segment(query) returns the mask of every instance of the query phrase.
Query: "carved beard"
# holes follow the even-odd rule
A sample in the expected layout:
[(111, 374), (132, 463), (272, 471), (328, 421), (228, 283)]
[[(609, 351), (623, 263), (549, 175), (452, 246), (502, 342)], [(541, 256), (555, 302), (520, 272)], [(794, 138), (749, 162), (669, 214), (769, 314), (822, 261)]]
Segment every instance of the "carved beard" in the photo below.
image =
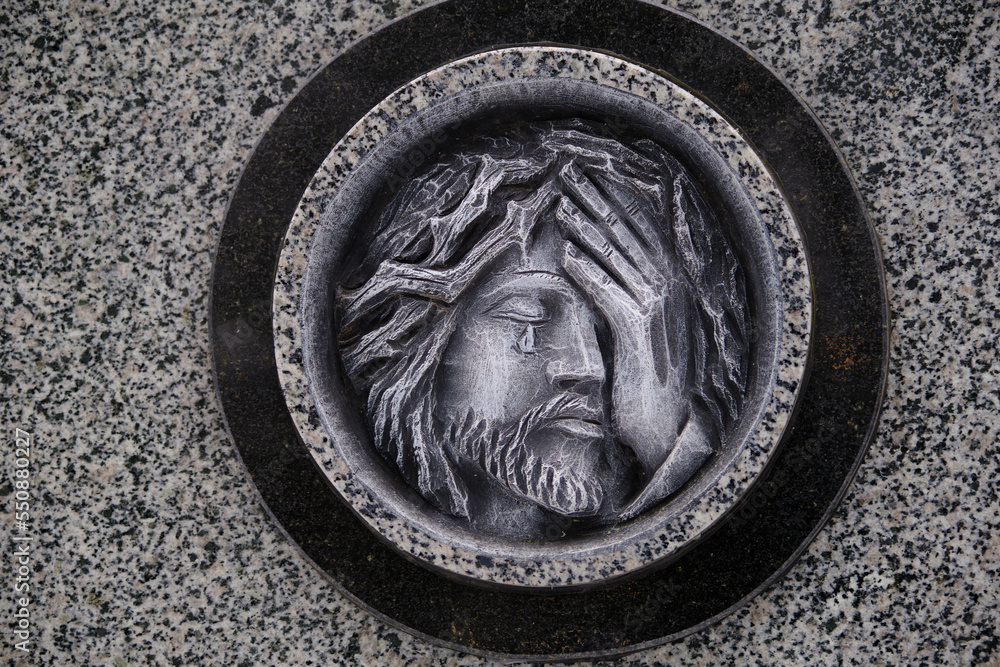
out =
[(526, 442), (532, 434), (548, 427), (549, 423), (575, 402), (585, 402), (582, 397), (564, 394), (530, 410), (516, 423), (504, 425), (478, 418), (470, 411), (462, 423), (453, 420), (445, 429), (449, 445), (454, 453), (477, 464), (513, 493), (558, 514), (569, 516), (594, 516), (599, 510), (604, 498), (604, 490), (600, 482), (582, 476), (560, 459), (550, 460), (534, 454)]

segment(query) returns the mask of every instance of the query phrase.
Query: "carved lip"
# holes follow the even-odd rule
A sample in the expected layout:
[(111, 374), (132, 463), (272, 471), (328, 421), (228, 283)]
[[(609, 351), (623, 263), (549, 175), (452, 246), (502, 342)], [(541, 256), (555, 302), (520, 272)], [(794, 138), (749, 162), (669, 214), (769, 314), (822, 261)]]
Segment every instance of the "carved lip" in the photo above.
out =
[(574, 417), (559, 417), (552, 420), (549, 424), (550, 427), (558, 429), (574, 436), (586, 438), (603, 438), (605, 430), (603, 424), (599, 421), (588, 419), (582, 419)]
[(567, 400), (559, 400), (559, 405), (546, 416), (553, 420), (578, 420), (603, 427), (604, 421), (604, 411), (599, 407), (591, 404), (592, 399), (582, 395), (569, 395)]

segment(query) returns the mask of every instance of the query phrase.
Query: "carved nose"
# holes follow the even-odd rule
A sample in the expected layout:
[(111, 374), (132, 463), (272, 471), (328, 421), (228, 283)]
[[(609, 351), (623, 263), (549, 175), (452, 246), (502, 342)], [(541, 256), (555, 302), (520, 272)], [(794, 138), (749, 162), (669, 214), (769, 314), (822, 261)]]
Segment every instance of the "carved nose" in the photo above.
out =
[(565, 339), (546, 366), (546, 377), (552, 385), (563, 386), (581, 383), (603, 383), (605, 376), (605, 369), (594, 326), (576, 322), (564, 332)]

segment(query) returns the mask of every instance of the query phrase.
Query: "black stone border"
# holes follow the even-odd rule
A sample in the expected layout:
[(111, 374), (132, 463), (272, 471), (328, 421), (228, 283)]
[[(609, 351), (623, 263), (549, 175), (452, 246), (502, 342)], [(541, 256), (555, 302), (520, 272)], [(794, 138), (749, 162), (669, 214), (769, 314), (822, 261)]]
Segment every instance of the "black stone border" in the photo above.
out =
[[(213, 273), (211, 327), (216, 386), (233, 440), (265, 503), (289, 536), (341, 591), (392, 625), (433, 642), (471, 653), (538, 660), (608, 658), (683, 637), (729, 615), (784, 574), (827, 520), (846, 491), (873, 436), (885, 389), (889, 330), (888, 311), (876, 237), (847, 170), (827, 134), (801, 100), (746, 50), (691, 18), (638, 0), (577, 0), (573, 2), (452, 0), (416, 11), (370, 35), (317, 73), (284, 109), (258, 145), (234, 193), (220, 237)], [(373, 534), (336, 496), (298, 439), (277, 379), (270, 323), (272, 281), (284, 233), (305, 188), (335, 143), (363, 114), (402, 84), (450, 60), (494, 47), (529, 43), (556, 43), (607, 51), (665, 73), (711, 102), (743, 133), (777, 175), (803, 233), (814, 282), (814, 324), (809, 374), (800, 396), (797, 416), (774, 462), (726, 522), (670, 565), (632, 580), (582, 592), (535, 594), (476, 587), (441, 576), (404, 558)]]

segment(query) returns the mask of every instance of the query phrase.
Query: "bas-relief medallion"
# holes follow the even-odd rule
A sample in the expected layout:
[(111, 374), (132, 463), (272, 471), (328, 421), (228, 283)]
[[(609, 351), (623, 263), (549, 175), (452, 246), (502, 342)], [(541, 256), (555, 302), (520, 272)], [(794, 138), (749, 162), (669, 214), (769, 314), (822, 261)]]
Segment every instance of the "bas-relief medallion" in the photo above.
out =
[(793, 406), (808, 344), (810, 304), (806, 265), (795, 224), (767, 170), (741, 136), (706, 104), (659, 75), (608, 55), (555, 47), (523, 47), (480, 54), (435, 70), (397, 91), (358, 123), (333, 151), (303, 198), (288, 231), (276, 279), (274, 332), (279, 374), (298, 431), (335, 489), (372, 528), (404, 552), (450, 574), (514, 586), (574, 586), (613, 579), (669, 558), (719, 520), (764, 468)]
[[(368, 36), (323, 67), (278, 115), (250, 160), (229, 206), (215, 264), (211, 316), (217, 391), (240, 456), (277, 523), (333, 586), (392, 626), (453, 649), (504, 659), (539, 661), (610, 658), (682, 638), (735, 611), (787, 572), (843, 498), (873, 435), (885, 387), (889, 328), (876, 236), (842, 158), (817, 119), (786, 84), (741, 46), (687, 16), (637, 0), (517, 5), (451, 0), (430, 5)], [(274, 317), (269, 332), (253, 327), (268, 300)]]
[(742, 271), (709, 207), (681, 163), (654, 140), (613, 138), (606, 125), (575, 119), (519, 125), (503, 132), (481, 135), (447, 152), (404, 185), (378, 216), (361, 263), (338, 287), (335, 327), (342, 365), (363, 402), (376, 449), (414, 489), (443, 513), (469, 521), (474, 528), (506, 537), (544, 539), (553, 514), (579, 520), (578, 528), (615, 524), (666, 498), (683, 484), (728, 435), (744, 396), (750, 330)]

